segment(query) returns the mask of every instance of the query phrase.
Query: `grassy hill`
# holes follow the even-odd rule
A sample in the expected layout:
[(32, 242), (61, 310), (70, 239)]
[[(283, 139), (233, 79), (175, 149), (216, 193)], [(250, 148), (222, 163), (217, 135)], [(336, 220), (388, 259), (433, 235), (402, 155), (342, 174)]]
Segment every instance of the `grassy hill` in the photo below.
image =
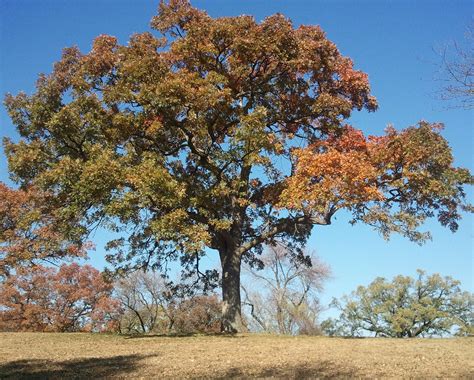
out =
[(300, 378), (405, 377), (442, 378), (451, 377), (474, 378), (474, 338), (452, 339), (422, 339), (404, 340), (367, 338), (363, 339), (349, 339), (318, 337), (294, 337), (259, 335), (169, 337), (146, 336), (142, 337), (126, 337), (113, 335), (38, 333), (0, 333), (0, 378), (21, 378), (56, 379), (112, 377), (129, 378), (245, 378), (249, 377), (268, 378)]

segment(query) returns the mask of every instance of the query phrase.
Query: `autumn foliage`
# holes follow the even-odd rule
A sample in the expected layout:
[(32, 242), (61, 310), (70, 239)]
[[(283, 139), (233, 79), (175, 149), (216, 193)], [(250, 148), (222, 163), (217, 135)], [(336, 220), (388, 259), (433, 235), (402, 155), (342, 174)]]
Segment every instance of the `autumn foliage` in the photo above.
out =
[(63, 258), (85, 257), (87, 249), (93, 246), (87, 242), (82, 243), (64, 239), (61, 228), (65, 226), (59, 223), (60, 218), (52, 212), (57, 200), (51, 195), (32, 187), (16, 190), (11, 188), (0, 182), (0, 276), (7, 275), (12, 269), (46, 261), (57, 261)]
[(320, 140), (306, 147), (292, 150), (297, 162), (294, 175), (287, 180), (286, 187), (282, 192), (279, 205), (308, 212), (315, 210), (331, 215), (342, 208), (353, 212), (354, 222), (360, 221), (376, 227), (387, 239), (392, 232), (398, 232), (419, 243), (430, 237), (429, 233), (421, 233), (415, 230), (428, 217), (436, 215), (440, 223), (454, 231), (458, 228), (457, 220), (461, 217), (456, 207), (462, 201), (463, 193), (453, 186), (455, 181), (470, 182), (472, 178), (468, 170), (452, 168), (453, 159), (446, 141), (439, 135), (444, 125), (421, 122), (417, 127), (411, 127), (399, 132), (392, 127), (388, 127), (384, 136), (370, 136), (366, 138), (361, 131), (347, 125), (336, 135), (331, 133), (326, 140)]
[(173, 331), (180, 333), (218, 333), (220, 329), (221, 303), (216, 295), (210, 296), (201, 295), (182, 300), (170, 309), (171, 315), (173, 319)]
[(258, 22), (251, 16), (214, 18), (183, 0), (162, 1), (150, 24), (156, 33), (134, 34), (126, 45), (120, 45), (114, 36), (98, 35), (89, 52), (81, 52), (77, 47), (65, 48), (61, 60), (55, 64), (52, 73), (40, 76), (34, 94), (7, 94), (4, 102), (21, 139), (3, 141), (11, 174), (23, 191), (34, 190), (49, 197), (47, 202), (32, 205), (32, 219), (11, 227), (1, 243), (6, 256), (20, 244), (25, 232), (37, 231), (36, 223), (51, 226), (45, 218), (54, 218), (54, 229), (48, 228), (61, 249), (39, 250), (62, 254), (64, 247), (83, 244), (92, 229), (103, 227), (121, 235), (107, 244), (109, 262), (119, 269), (153, 268), (162, 270), (169, 261), (179, 261), (187, 268), (199, 269), (199, 257), (213, 250), (219, 253), (222, 271), (223, 331), (234, 332), (241, 327), (240, 270), (242, 261), (261, 266), (262, 246), (279, 240), (300, 252), (315, 226), (330, 225), (335, 212), (343, 209), (353, 214), (353, 222), (367, 223), (388, 238), (392, 233), (400, 233), (419, 243), (430, 237), (419, 229), (426, 218), (434, 216), (454, 231), (465, 205), (464, 186), (472, 182), (469, 171), (454, 167), (450, 148), (436, 125), (424, 122), (399, 132), (390, 128), (384, 137), (367, 137), (346, 122), (354, 110), (376, 111), (377, 103), (370, 90), (368, 75), (355, 68), (351, 58), (345, 57), (318, 26), (293, 26), (292, 21), (278, 13)]
[(50, 331), (61, 332), (84, 331), (114, 331), (117, 327), (116, 322), (119, 311), (118, 301), (111, 298), (112, 285), (104, 280), (101, 273), (89, 265), (81, 266), (75, 263), (68, 265), (62, 265), (59, 269), (37, 265), (29, 269), (24, 268), (4, 280), (0, 286), (0, 331)]

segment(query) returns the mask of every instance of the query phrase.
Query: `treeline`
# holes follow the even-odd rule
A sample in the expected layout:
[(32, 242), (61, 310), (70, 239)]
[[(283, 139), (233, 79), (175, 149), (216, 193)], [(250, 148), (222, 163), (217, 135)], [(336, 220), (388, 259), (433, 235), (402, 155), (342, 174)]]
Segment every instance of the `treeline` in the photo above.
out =
[(151, 272), (136, 272), (113, 281), (90, 265), (64, 264), (57, 268), (38, 265), (28, 269), (23, 269), (5, 279), (0, 286), (0, 331), (78, 332), (115, 332), (128, 334), (141, 333), (164, 333), (218, 332), (220, 328), (220, 303), (216, 295), (195, 294), (186, 296), (182, 293), (173, 291), (158, 274)]
[[(58, 267), (37, 265), (19, 268), (5, 277), (0, 286), (0, 331), (38, 331), (71, 332), (83, 331), (102, 332), (116, 332), (126, 334), (167, 334), (216, 333), (221, 330), (222, 305), (219, 297), (211, 290), (199, 286), (198, 277), (174, 282), (156, 272), (136, 270), (122, 275), (107, 275), (88, 265), (79, 265), (75, 263)], [(321, 308), (318, 301), (323, 284), (329, 275), (329, 268), (312, 253), (296, 256), (283, 246), (269, 247), (261, 256), (263, 266), (258, 271), (249, 265), (244, 265), (242, 288), (244, 295), (242, 301), (245, 313), (244, 322), (247, 331), (252, 331), (283, 334), (321, 334), (318, 319)]]
[[(438, 274), (428, 275), (419, 269), (417, 277), (397, 276), (391, 281), (379, 277), (366, 287), (360, 286), (352, 293), (332, 302), (331, 306), (339, 310), (340, 316), (320, 321), (322, 308), (318, 300), (324, 283), (330, 276), (329, 268), (310, 253), (297, 258), (288, 253), (287, 248), (276, 246), (268, 248), (261, 258), (265, 266), (260, 270), (253, 269), (248, 265), (244, 267), (242, 287), (243, 295), (244, 325), (247, 331), (294, 335), (365, 336), (404, 338), (453, 335), (472, 336), (474, 332), (474, 294), (461, 290), (459, 281)], [(53, 267), (39, 265), (21, 268), (5, 277), (0, 284), (0, 331), (93, 332), (107, 332), (127, 334), (170, 334), (217, 333), (221, 331), (222, 302), (213, 291), (203, 291), (196, 280), (179, 282), (174, 282), (154, 271), (133, 271), (120, 276), (107, 275), (90, 266), (74, 263)]]
[(58, 268), (39, 265), (19, 268), (16, 272), (4, 278), (0, 286), (0, 331), (39, 331), (62, 332), (91, 331), (113, 331), (117, 329), (117, 323), (120, 313), (120, 306), (118, 300), (113, 297), (113, 283), (106, 280), (98, 270), (89, 265), (81, 265), (74, 263), (69, 265), (63, 264)]

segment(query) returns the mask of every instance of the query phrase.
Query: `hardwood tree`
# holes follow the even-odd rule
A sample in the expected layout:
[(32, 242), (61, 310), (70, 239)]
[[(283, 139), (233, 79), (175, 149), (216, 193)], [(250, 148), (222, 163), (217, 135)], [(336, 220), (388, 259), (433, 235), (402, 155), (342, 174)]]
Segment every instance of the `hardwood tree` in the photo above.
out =
[(197, 295), (189, 298), (185, 298), (180, 300), (170, 308), (170, 315), (173, 321), (173, 333), (181, 334), (202, 333), (219, 333), (221, 325), (220, 320), (222, 306), (220, 301), (216, 295)]
[(439, 92), (440, 98), (449, 102), (450, 106), (454, 108), (462, 108), (469, 110), (474, 109), (474, 20), (467, 27), (464, 41), (453, 42), (439, 52), (441, 59), (440, 68), (437, 79), (443, 83), (442, 87)]
[(316, 335), (320, 333), (318, 319), (321, 308), (318, 297), (324, 283), (330, 275), (330, 270), (328, 266), (321, 262), (313, 252), (305, 253), (305, 261), (301, 262), (286, 246), (279, 245), (267, 247), (261, 258), (263, 268), (254, 268), (249, 265), (243, 265), (243, 275), (242, 288), (244, 296), (243, 303), (249, 313), (247, 319), (250, 330), (272, 333), (297, 335), (296, 334)]
[(387, 237), (394, 231), (421, 243), (430, 236), (418, 230), (425, 218), (436, 216), (441, 223), (455, 231), (464, 201), (463, 185), (472, 182), (469, 171), (454, 167), (450, 147), (440, 133), (440, 124), (422, 123), (399, 132), (390, 128), (383, 137), (367, 137), (345, 121), (355, 109), (373, 111), (378, 107), (365, 73), (358, 71), (317, 26), (295, 26), (280, 13), (258, 22), (251, 16), (213, 18), (182, 0), (173, 0), (161, 3), (150, 26), (161, 34), (134, 34), (127, 45), (120, 45), (115, 37), (103, 35), (96, 38), (91, 51), (83, 54), (77, 47), (67, 48), (51, 74), (40, 76), (35, 94), (6, 95), (5, 104), (21, 138), (17, 141), (3, 140), (12, 177), (24, 189), (36, 187), (54, 200), (53, 214), (65, 241), (86, 241), (89, 232), (101, 225), (123, 236), (108, 243), (109, 261), (121, 269), (143, 267), (162, 268), (167, 260), (180, 258), (184, 265), (198, 265), (200, 255), (217, 250), (222, 268), (223, 332), (239, 331), (241, 318), (240, 273), (242, 260), (258, 265), (262, 246), (278, 239), (294, 249), (301, 249), (315, 225), (329, 225), (334, 214), (341, 209), (354, 214), (353, 222), (368, 223)]
[(4, 331), (53, 331), (60, 332), (83, 331), (106, 331), (115, 330), (117, 318), (120, 312), (118, 302), (111, 297), (112, 284), (106, 281), (98, 270), (89, 265), (82, 266), (74, 263), (69, 265), (63, 264), (59, 269), (37, 265), (30, 268), (21, 268), (14, 274), (9, 275), (0, 285), (0, 329)]
[(29, 266), (44, 263), (55, 263), (64, 258), (86, 258), (87, 249), (94, 247), (90, 243), (64, 239), (63, 223), (59, 223), (53, 212), (56, 202), (53, 196), (47, 194), (36, 188), (27, 186), (22, 190), (15, 190), (0, 182), (0, 278), (7, 276), (16, 270), (14, 268), (25, 268)]
[(167, 309), (169, 297), (166, 296), (167, 291), (165, 282), (161, 276), (155, 272), (150, 271), (144, 272), (139, 270), (128, 274), (115, 282), (114, 293), (115, 297), (121, 304), (124, 312), (120, 320), (121, 327), (120, 330), (127, 333), (148, 333), (160, 329), (163, 319), (167, 319)]
[[(166, 280), (161, 274), (151, 271), (146, 272), (139, 270), (127, 274), (115, 282), (114, 296), (120, 303), (124, 311), (120, 318), (120, 331), (124, 333), (151, 333), (176, 334), (203, 332), (217, 332), (220, 313), (220, 304), (215, 295), (204, 294), (188, 284), (181, 282), (177, 284)], [(193, 293), (189, 292), (192, 287)]]
[(418, 275), (416, 279), (408, 276), (396, 276), (391, 282), (379, 277), (366, 287), (360, 286), (349, 296), (344, 296), (341, 301), (334, 300), (332, 304), (341, 310), (340, 317), (336, 320), (327, 320), (322, 323), (323, 328), (330, 335), (358, 336), (365, 333), (371, 333), (375, 336), (400, 338), (449, 334), (455, 333), (459, 335), (472, 335), (474, 323), (474, 316), (473, 312), (474, 300), (472, 293), (461, 291), (459, 282), (448, 276), (443, 277), (438, 274), (427, 276), (424, 271), (418, 270)]

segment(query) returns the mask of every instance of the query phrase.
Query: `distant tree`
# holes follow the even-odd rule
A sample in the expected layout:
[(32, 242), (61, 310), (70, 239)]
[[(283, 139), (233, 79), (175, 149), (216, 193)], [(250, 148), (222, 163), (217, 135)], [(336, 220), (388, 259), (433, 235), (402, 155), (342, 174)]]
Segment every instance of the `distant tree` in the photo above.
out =
[(180, 300), (178, 303), (170, 305), (171, 306), (168, 312), (173, 321), (173, 330), (170, 332), (175, 332), (179, 334), (196, 333), (216, 333), (220, 332), (221, 311), (222, 306), (221, 302), (216, 295), (198, 295), (193, 297)]
[(263, 245), (280, 240), (300, 251), (316, 225), (328, 226), (336, 212), (344, 209), (353, 215), (353, 222), (367, 223), (387, 237), (396, 232), (421, 243), (430, 236), (418, 230), (427, 217), (437, 217), (441, 224), (455, 231), (464, 205), (464, 185), (472, 182), (469, 171), (454, 167), (450, 146), (440, 133), (441, 125), (424, 122), (399, 132), (390, 128), (383, 137), (367, 137), (346, 122), (354, 110), (376, 111), (377, 102), (371, 94), (367, 75), (355, 69), (351, 59), (344, 57), (318, 26), (295, 26), (280, 13), (266, 18), (260, 23), (250, 16), (213, 18), (182, 0), (161, 1), (151, 26), (160, 33), (159, 38), (148, 32), (133, 35), (127, 45), (120, 45), (114, 36), (98, 35), (89, 53), (81, 53), (77, 47), (67, 48), (50, 75), (41, 75), (34, 94), (6, 95), (5, 102), (9, 114), (20, 135), (20, 139), (3, 141), (11, 175), (23, 189), (34, 187), (49, 195), (52, 201), (50, 213), (57, 217), (56, 226), (68, 242), (86, 240), (90, 231), (101, 225), (123, 236), (108, 243), (108, 260), (118, 268), (164, 267), (166, 260), (180, 258), (184, 266), (199, 263), (198, 257), (206, 252), (218, 252), (222, 271), (222, 331), (237, 332), (241, 324), (240, 270), (242, 261), (258, 264)]
[(140, 270), (129, 273), (125, 276), (117, 280), (115, 284), (115, 296), (120, 302), (124, 310), (121, 320), (121, 331), (127, 333), (144, 333), (169, 331), (172, 327), (172, 320), (167, 312), (170, 303), (173, 299), (173, 295), (169, 288), (167, 288), (165, 280), (158, 274), (152, 271), (146, 272)]
[(60, 332), (83, 331), (109, 331), (115, 329), (119, 308), (118, 302), (111, 297), (112, 285), (104, 280), (101, 273), (94, 268), (88, 265), (81, 266), (74, 263), (69, 265), (63, 265), (58, 269), (50, 267), (36, 266), (21, 269), (15, 274), (10, 275), (0, 285), (0, 330), (7, 331), (55, 331)]
[(474, 21), (467, 28), (465, 41), (456, 41), (442, 49), (440, 53), (441, 59), (440, 71), (438, 79), (445, 82), (440, 91), (441, 99), (449, 101), (452, 106), (464, 108), (469, 110), (474, 108)]
[(318, 320), (320, 309), (318, 294), (321, 290), (323, 283), (329, 277), (330, 269), (318, 259), (314, 253), (302, 255), (297, 255), (281, 244), (274, 246), (268, 246), (261, 258), (264, 266), (259, 270), (248, 265), (244, 266), (244, 276), (246, 280), (242, 286), (244, 297), (243, 303), (249, 313), (248, 319), (252, 330), (262, 331), (281, 334), (318, 334), (320, 330), (318, 324)]
[(457, 281), (448, 276), (444, 278), (438, 274), (427, 276), (424, 271), (418, 270), (418, 275), (416, 279), (406, 276), (397, 276), (390, 282), (383, 278), (377, 278), (367, 287), (361, 286), (349, 296), (344, 296), (340, 302), (336, 300), (332, 304), (340, 309), (341, 313), (338, 319), (330, 319), (323, 322), (322, 327), (328, 335), (337, 335), (356, 336), (366, 333), (370, 333), (380, 337), (394, 337), (399, 338), (450, 334), (467, 335), (472, 334), (474, 323), (474, 298), (472, 293), (462, 292)]
[(219, 321), (221, 304), (215, 295), (210, 295), (200, 292), (198, 287), (189, 282), (174, 283), (165, 279), (161, 274), (151, 271), (146, 272), (139, 270), (127, 274), (116, 281), (114, 294), (122, 306), (124, 311), (120, 319), (120, 329), (122, 333), (161, 333), (165, 334), (176, 333), (217, 332), (216, 326), (220, 326)]

